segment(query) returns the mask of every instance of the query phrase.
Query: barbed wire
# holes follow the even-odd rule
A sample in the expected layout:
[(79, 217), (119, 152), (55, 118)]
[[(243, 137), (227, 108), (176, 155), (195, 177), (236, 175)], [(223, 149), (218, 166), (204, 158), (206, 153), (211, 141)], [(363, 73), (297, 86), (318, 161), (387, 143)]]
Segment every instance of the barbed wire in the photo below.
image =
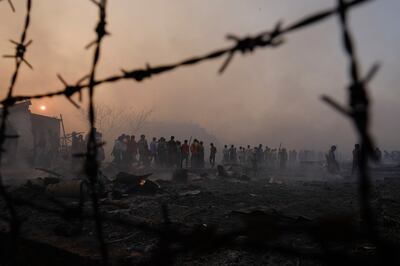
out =
[[(106, 29), (107, 21), (107, 0), (91, 1), (98, 7), (99, 19), (95, 27), (96, 39), (88, 44), (85, 48), (93, 48), (94, 52), (90, 72), (73, 85), (68, 84), (59, 74), (58, 77), (65, 87), (55, 92), (31, 95), (13, 95), (13, 90), (22, 63), (32, 66), (25, 60), (25, 51), (32, 41), (25, 41), (30, 22), (31, 0), (27, 0), (27, 11), (24, 28), (19, 42), (13, 42), (16, 46), (16, 53), (12, 56), (16, 61), (16, 68), (11, 80), (7, 95), (1, 102), (3, 106), (0, 133), (0, 147), (3, 153), (3, 145), (10, 136), (7, 135), (7, 117), (10, 107), (19, 101), (58, 96), (65, 96), (74, 106), (80, 107), (72, 98), (75, 94), (80, 94), (87, 88), (89, 97), (88, 112), (90, 127), (85, 168), (89, 183), (93, 213), (89, 214), (79, 212), (76, 217), (95, 221), (97, 239), (104, 266), (109, 264), (108, 248), (103, 233), (103, 221), (110, 221), (129, 226), (158, 236), (159, 242), (152, 257), (142, 265), (172, 265), (177, 255), (199, 249), (208, 251), (221, 247), (260, 247), (264, 250), (273, 251), (288, 255), (336, 262), (370, 263), (344, 251), (336, 252), (326, 248), (310, 251), (270, 243), (270, 234), (258, 226), (248, 223), (247, 228), (219, 234), (213, 227), (196, 227), (186, 231), (170, 221), (167, 205), (163, 205), (162, 210), (164, 222), (158, 229), (145, 223), (107, 217), (100, 213), (99, 196), (96, 189), (98, 183), (99, 165), (97, 161), (97, 150), (99, 146), (96, 140), (94, 101), (93, 97), (96, 87), (102, 84), (111, 83), (123, 80), (133, 80), (140, 82), (160, 74), (169, 72), (181, 67), (194, 65), (226, 56), (225, 60), (219, 70), (220, 75), (224, 72), (237, 54), (249, 54), (260, 48), (277, 47), (285, 42), (283, 37), (288, 33), (320, 22), (334, 15), (338, 15), (341, 28), (344, 48), (349, 61), (349, 102), (347, 107), (342, 106), (328, 96), (321, 98), (339, 111), (352, 119), (358, 133), (362, 147), (359, 184), (361, 215), (368, 230), (359, 232), (354, 231), (356, 236), (362, 238), (367, 236), (379, 246), (381, 251), (384, 247), (391, 251), (399, 247), (383, 241), (377, 236), (376, 225), (370, 202), (370, 179), (368, 169), (368, 159), (373, 157), (373, 142), (369, 130), (369, 101), (366, 86), (380, 68), (378, 64), (373, 65), (364, 78), (361, 77), (354, 44), (347, 20), (349, 9), (373, 0), (338, 1), (337, 7), (321, 11), (306, 17), (285, 27), (279, 21), (272, 30), (262, 32), (254, 36), (242, 38), (229, 34), (227, 38), (235, 42), (231, 47), (214, 51), (201, 56), (192, 57), (173, 64), (160, 65), (155, 67), (148, 65), (144, 69), (124, 70), (118, 74), (100, 80), (95, 75), (101, 56), (101, 48), (104, 37), (109, 34)], [(4, 186), (0, 169), (0, 193), (7, 206), (9, 217), (0, 217), (8, 222), (14, 239), (18, 238), (20, 222), (16, 214), (16, 206), (26, 206), (42, 212), (62, 216), (63, 210), (59, 211), (46, 206), (42, 206), (10, 196)], [(314, 236), (322, 245), (324, 241), (330, 241), (329, 236), (319, 235), (324, 230), (321, 223), (304, 223), (298, 224), (294, 222), (279, 224), (281, 215), (271, 219), (278, 224), (268, 224), (277, 230), (273, 235), (282, 235), (289, 232), (301, 232)], [(247, 236), (249, 241), (238, 241), (239, 236)], [(262, 240), (253, 238), (255, 234), (266, 237)], [(341, 223), (329, 223), (330, 227), (339, 227)], [(397, 254), (389, 254), (391, 259)], [(178, 248), (172, 244), (180, 244)], [(11, 0), (10, 5), (14, 11)], [(2, 156), (0, 152), (0, 164)]]
[[(140, 82), (160, 74), (172, 71), (182, 67), (195, 65), (206, 61), (213, 60), (226, 56), (227, 57), (220, 68), (218, 73), (222, 74), (225, 71), (232, 60), (237, 53), (246, 54), (251, 53), (260, 48), (272, 47), (276, 47), (284, 43), (283, 37), (287, 34), (325, 20), (333, 15), (338, 14), (339, 10), (338, 7), (324, 10), (303, 18), (283, 28), (281, 21), (276, 24), (273, 29), (262, 32), (252, 37), (240, 38), (231, 34), (226, 37), (236, 42), (229, 48), (218, 49), (203, 55), (191, 57), (176, 63), (162, 65), (151, 67), (148, 63), (145, 68), (127, 70), (121, 69), (122, 74), (117, 74), (101, 79), (94, 81), (94, 87), (103, 84), (112, 83), (124, 80), (133, 80)], [(18, 95), (8, 99), (3, 99), (0, 103), (4, 104), (7, 100), (13, 103), (20, 101), (58, 96), (63, 96), (69, 99), (74, 95), (89, 87), (90, 83), (82, 84), (82, 79), (74, 85), (69, 85), (63, 82), (64, 88), (53, 92), (31, 95)], [(347, 8), (352, 8), (373, 0), (355, 0), (344, 4)], [(89, 46), (94, 44), (92, 41)]]
[(343, 46), (349, 62), (349, 67), (348, 74), (351, 82), (348, 88), (349, 95), (348, 104), (348, 111), (342, 111), (346, 109), (342, 107), (333, 100), (325, 96), (323, 99), (337, 109), (351, 118), (357, 130), (362, 148), (360, 162), (359, 187), (361, 215), (371, 233), (376, 234), (376, 232), (374, 232), (375, 224), (369, 202), (370, 194), (370, 178), (367, 170), (369, 157), (375, 158), (374, 151), (374, 145), (372, 139), (368, 130), (369, 126), (369, 102), (366, 84), (375, 75), (379, 67), (376, 63), (371, 69), (364, 80), (361, 77), (356, 51), (352, 36), (348, 25), (347, 12), (347, 8), (344, 0), (338, 0), (340, 24), (342, 31), (342, 38)]
[(106, 10), (107, 0), (100, 0), (97, 3), (95, 0), (91, 0), (98, 8), (99, 16), (99, 20), (95, 29), (96, 35), (96, 40), (89, 44), (87, 48), (94, 46), (94, 54), (89, 79), (88, 93), (89, 95), (89, 105), (88, 116), (90, 124), (90, 129), (87, 147), (86, 163), (85, 167), (86, 173), (89, 179), (91, 199), (92, 199), (92, 205), (94, 214), (93, 217), (95, 221), (97, 238), (100, 246), (100, 252), (102, 256), (103, 265), (108, 265), (108, 250), (104, 239), (103, 232), (102, 218), (100, 214), (97, 190), (98, 178), (98, 172), (99, 166), (97, 153), (98, 146), (97, 139), (97, 135), (95, 127), (95, 120), (94, 99), (93, 99), (97, 66), (100, 59), (101, 50), (101, 46), (103, 39), (107, 34), (106, 27)]
[[(14, 138), (17, 136), (11, 136), (7, 134), (7, 118), (9, 114), (9, 108), (14, 104), (8, 104), (13, 101), (7, 101), (3, 105), (1, 117), (0, 132), (0, 195), (5, 202), (10, 216), (9, 225), (10, 229), (10, 233), (13, 237), (14, 242), (10, 244), (15, 246), (14, 251), (16, 251), (17, 240), (20, 229), (20, 222), (10, 196), (4, 185), (3, 181), (2, 164), (3, 160), (4, 144), (7, 139)], [(27, 7), (24, 26), (19, 42), (10, 40), (15, 46), (15, 55), (7, 55), (3, 57), (15, 58), (15, 69), (10, 81), (7, 94), (5, 99), (12, 99), (14, 89), (22, 63), (25, 63), (32, 68), (30, 64), (26, 61), (25, 56), (26, 48), (33, 42), (30, 40), (26, 42), (27, 33), (30, 23), (30, 19), (32, 4), (31, 0), (26, 1)], [(14, 8), (11, 1), (9, 2), (14, 12)]]

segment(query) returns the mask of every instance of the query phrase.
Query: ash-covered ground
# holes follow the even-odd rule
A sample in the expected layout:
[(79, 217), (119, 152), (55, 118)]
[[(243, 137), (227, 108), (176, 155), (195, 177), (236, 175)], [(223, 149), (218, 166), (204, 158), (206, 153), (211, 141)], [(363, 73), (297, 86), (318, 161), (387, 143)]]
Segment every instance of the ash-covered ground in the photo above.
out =
[[(373, 257), (377, 251), (375, 246), (368, 241), (358, 237), (346, 239), (349, 224), (357, 229), (361, 223), (357, 177), (350, 177), (350, 166), (343, 166), (341, 176), (330, 175), (319, 165), (297, 167), (283, 171), (271, 170), (261, 170), (258, 174), (219, 176), (216, 169), (200, 170), (189, 170), (187, 177), (173, 176), (173, 170), (154, 170), (146, 182), (159, 186), (145, 186), (129, 183), (124, 177), (121, 184), (115, 185), (119, 170), (106, 168), (103, 173), (106, 179), (100, 203), (100, 211), (103, 217), (104, 237), (109, 250), (110, 261), (114, 265), (133, 265), (146, 262), (161, 265), (159, 261), (150, 260), (156, 256), (160, 256), (159, 236), (157, 230), (166, 226), (163, 208), (168, 210), (168, 226), (181, 233), (174, 240), (173, 229), (167, 237), (175, 242), (169, 247), (174, 255), (174, 265), (325, 265), (327, 261), (295, 255), (275, 248), (248, 245), (249, 234), (244, 231), (254, 226), (260, 231), (258, 240), (273, 243), (273, 247), (282, 246), (308, 251), (321, 250), (321, 241), (316, 238), (325, 232), (318, 232), (313, 236), (288, 228), (282, 231), (276, 227), (276, 220), (280, 224), (290, 223), (291, 225), (320, 224), (332, 218), (332, 225), (337, 227), (325, 235), (332, 238), (332, 234), (337, 234), (339, 239), (333, 239), (333, 249), (345, 248), (351, 253)], [(101, 259), (94, 222), (88, 218), (93, 214), (91, 201), (87, 197), (82, 204), (82, 210), (76, 215), (80, 200), (76, 195), (60, 196), (49, 188), (60, 180), (71, 180), (70, 176), (61, 177), (51, 173), (40, 172), (43, 179), (33, 179), (12, 184), (12, 196), (20, 200), (17, 208), (18, 216), (22, 222), (21, 233), (23, 246), (27, 251), (20, 262), (32, 265), (97, 265)], [(396, 165), (379, 165), (370, 169), (373, 176), (371, 204), (378, 222), (379, 234), (396, 243), (400, 240), (400, 167)], [(234, 243), (217, 245), (214, 236), (227, 234), (237, 232), (229, 241)], [(7, 215), (7, 211), (2, 201), (1, 215)], [(182, 241), (182, 236), (188, 234), (194, 239)], [(225, 167), (228, 173), (234, 173), (238, 169)], [(2, 222), (2, 231), (8, 230), (7, 224)], [(132, 173), (139, 176), (149, 170)]]

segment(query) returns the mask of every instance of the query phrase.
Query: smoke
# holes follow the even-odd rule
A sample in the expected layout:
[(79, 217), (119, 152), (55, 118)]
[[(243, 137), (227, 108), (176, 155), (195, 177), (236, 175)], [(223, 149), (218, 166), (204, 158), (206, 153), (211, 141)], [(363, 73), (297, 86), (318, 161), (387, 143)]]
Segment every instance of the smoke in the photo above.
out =
[[(337, 21), (332, 19), (327, 22), (288, 36), (284, 45), (276, 49), (267, 49), (245, 57), (236, 58), (223, 76), (217, 76), (217, 71), (222, 62), (213, 62), (177, 71), (142, 83), (124, 82), (100, 87), (96, 93), (96, 101), (112, 105), (136, 105), (137, 110), (153, 109), (152, 119), (169, 123), (185, 123), (198, 124), (216, 136), (223, 143), (277, 145), (282, 142), (288, 147), (299, 148), (307, 147), (326, 150), (331, 144), (337, 144), (340, 150), (350, 150), (356, 140), (350, 123), (321, 102), (318, 98), (323, 94), (327, 94), (342, 102), (346, 103), (347, 65), (340, 46)], [(107, 76), (120, 70), (141, 67), (147, 63), (158, 64), (173, 62), (185, 57), (206, 52), (230, 44), (223, 38), (228, 32), (242, 36), (270, 28), (280, 19), (288, 23), (316, 10), (334, 5), (335, 1), (290, 0), (256, 1), (227, 0), (213, 1), (181, 0), (170, 1), (158, 0), (135, 1), (122, 0), (110, 2), (109, 30), (112, 34), (105, 42), (98, 76)], [(23, 70), (16, 93), (34, 93), (59, 89), (61, 85), (56, 78), (56, 73), (61, 73), (67, 81), (75, 82), (89, 71), (90, 54), (82, 48), (92, 39), (96, 13), (90, 1), (73, 0), (65, 1), (40, 0), (34, 3), (32, 31), (28, 36), (35, 40), (26, 57), (35, 67), (35, 71)], [(400, 4), (397, 0), (374, 1), (355, 10), (351, 20), (352, 28), (355, 33), (359, 55), (363, 66), (367, 68), (376, 60), (383, 62), (383, 69), (370, 85), (373, 98), (373, 131), (382, 149), (399, 149), (398, 134), (400, 124), (395, 123), (400, 107), (394, 99), (399, 99), (400, 94), (397, 87), (400, 81), (397, 72), (400, 62), (397, 51), (400, 41), (397, 27), (399, 20), (395, 10), (399, 10)], [(16, 37), (22, 24), (23, 2), (17, 2), (17, 14), (12, 14), (5, 5), (0, 7), (0, 17), (6, 22), (0, 25), (1, 37), (0, 50), (4, 55), (14, 48), (5, 40)], [(47, 115), (63, 114), (68, 132), (83, 126), (76, 118), (77, 111), (63, 98), (35, 101), (35, 105), (45, 104), (48, 108)], [(1, 59), (0, 88), (6, 87), (13, 65), (12, 61)]]

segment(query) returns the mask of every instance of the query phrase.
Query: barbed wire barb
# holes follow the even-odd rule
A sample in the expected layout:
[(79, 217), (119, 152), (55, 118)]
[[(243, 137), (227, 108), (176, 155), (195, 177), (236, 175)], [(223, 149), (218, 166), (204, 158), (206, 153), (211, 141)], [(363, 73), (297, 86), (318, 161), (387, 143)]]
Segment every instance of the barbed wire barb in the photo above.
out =
[[(7, 2), (8, 2), (11, 9), (15, 14), (16, 10), (13, 4), (12, 0), (7, 0)], [(2, 1), (4, 0), (0, 0), (0, 2)]]
[(33, 69), (33, 67), (25, 58), (25, 53), (28, 46), (32, 44), (33, 41), (31, 40), (27, 41), (25, 44), (21, 42), (22, 43), (17, 42), (13, 40), (8, 40), (16, 46), (15, 51), (15, 55), (3, 55), (4, 58), (15, 58), (17, 62), (18, 61), (21, 61), (25, 63), (29, 68)]

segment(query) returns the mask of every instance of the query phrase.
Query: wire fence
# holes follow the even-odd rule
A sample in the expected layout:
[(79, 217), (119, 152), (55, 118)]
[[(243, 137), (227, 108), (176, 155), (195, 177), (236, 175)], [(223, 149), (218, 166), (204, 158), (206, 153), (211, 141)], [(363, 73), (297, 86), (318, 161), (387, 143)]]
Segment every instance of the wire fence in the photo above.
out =
[[(130, 226), (158, 237), (159, 241), (154, 253), (143, 265), (173, 265), (178, 254), (196, 251), (208, 252), (223, 247), (257, 248), (266, 251), (271, 251), (295, 257), (317, 259), (332, 264), (359, 264), (370, 265), (376, 262), (396, 265), (399, 261), (397, 255), (398, 246), (380, 237), (377, 228), (377, 222), (371, 206), (371, 188), (368, 161), (374, 158), (374, 145), (369, 129), (370, 107), (367, 86), (379, 68), (378, 64), (373, 65), (364, 78), (360, 70), (355, 46), (348, 22), (349, 10), (373, 0), (356, 0), (352, 1), (338, 0), (336, 7), (317, 12), (288, 25), (278, 22), (273, 28), (249, 37), (242, 38), (228, 34), (228, 39), (234, 42), (230, 47), (216, 50), (200, 56), (194, 56), (179, 62), (152, 67), (148, 65), (144, 68), (123, 71), (105, 78), (97, 77), (96, 71), (101, 59), (102, 44), (107, 35), (107, 0), (92, 1), (98, 11), (98, 21), (95, 28), (95, 39), (85, 47), (94, 50), (91, 67), (88, 74), (73, 84), (67, 83), (60, 74), (58, 76), (64, 87), (60, 90), (32, 95), (14, 95), (13, 91), (22, 65), (32, 66), (26, 59), (27, 48), (32, 42), (27, 37), (30, 23), (32, 0), (26, 0), (26, 9), (25, 24), (19, 41), (11, 41), (16, 45), (15, 54), (4, 56), (15, 60), (15, 70), (11, 78), (6, 97), (0, 101), (3, 106), (0, 130), (0, 164), (5, 151), (3, 147), (7, 139), (19, 137), (7, 135), (7, 119), (10, 108), (19, 101), (60, 96), (66, 97), (74, 106), (79, 108), (81, 103), (75, 102), (71, 96), (87, 91), (89, 97), (88, 106), (88, 117), (90, 124), (90, 130), (87, 148), (85, 168), (90, 189), (92, 213), (77, 212), (75, 219), (93, 220), (103, 265), (110, 265), (110, 260), (107, 244), (104, 237), (103, 226), (104, 221)], [(322, 99), (340, 113), (352, 120), (362, 145), (359, 179), (359, 202), (362, 220), (362, 230), (353, 232), (358, 238), (367, 239), (377, 246), (377, 260), (352, 254), (345, 250), (338, 251), (327, 248), (312, 250), (297, 247), (278, 245), (271, 240), (270, 232), (264, 230), (267, 225), (275, 229), (274, 235), (284, 235), (290, 232), (300, 232), (310, 235), (323, 244), (333, 240), (321, 232), (337, 230), (341, 223), (325, 223), (306, 221), (286, 221), (283, 216), (266, 215), (248, 222), (247, 227), (223, 233), (219, 232), (213, 228), (200, 227), (184, 230), (170, 221), (167, 205), (162, 207), (164, 223), (161, 227), (144, 222), (111, 217), (101, 212), (99, 196), (96, 189), (99, 179), (99, 164), (97, 160), (97, 150), (101, 144), (96, 142), (94, 101), (93, 96), (96, 88), (102, 84), (128, 80), (140, 82), (160, 74), (169, 72), (185, 66), (190, 66), (225, 57), (222, 65), (219, 70), (220, 75), (224, 72), (237, 54), (248, 54), (267, 47), (277, 48), (284, 43), (284, 37), (288, 34), (322, 22), (333, 16), (338, 17), (342, 36), (343, 47), (349, 63), (348, 106), (342, 106), (328, 96), (323, 96)], [(26, 206), (42, 212), (63, 215), (64, 211), (13, 197), (8, 191), (3, 183), (2, 169), (0, 167), (0, 194), (9, 214), (1, 218), (8, 222), (10, 230), (6, 233), (12, 241), (10, 259), (16, 258), (21, 237), (20, 230), (22, 221), (17, 214), (17, 207)], [(12, 1), (8, 0), (11, 9), (15, 11)], [(239, 236), (246, 236), (245, 241)], [(258, 238), (251, 237), (258, 234)]]

